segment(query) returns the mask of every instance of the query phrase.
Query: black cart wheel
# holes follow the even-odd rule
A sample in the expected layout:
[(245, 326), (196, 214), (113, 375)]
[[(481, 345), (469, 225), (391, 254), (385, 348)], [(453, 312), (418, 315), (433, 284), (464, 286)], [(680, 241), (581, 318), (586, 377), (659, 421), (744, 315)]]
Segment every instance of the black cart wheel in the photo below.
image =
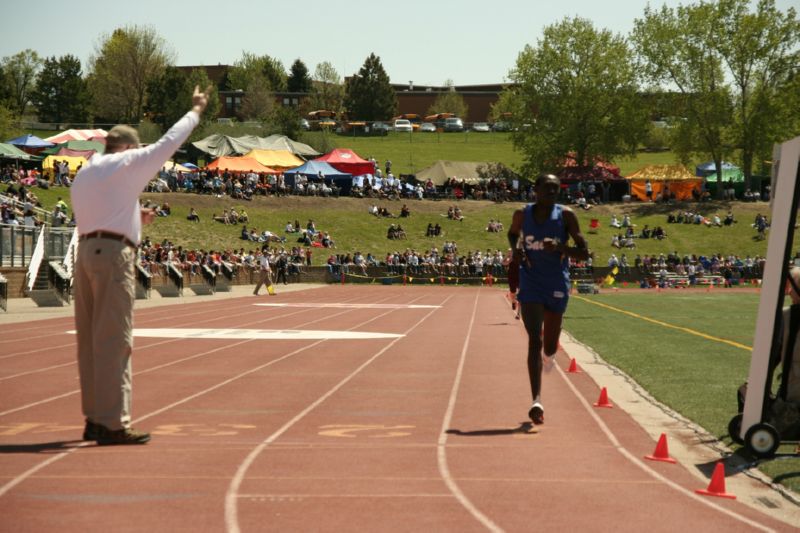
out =
[(777, 430), (771, 425), (764, 423), (758, 423), (749, 428), (745, 436), (745, 445), (747, 450), (759, 458), (769, 458), (773, 456), (780, 444), (780, 438)]
[(733, 417), (730, 421), (728, 425), (728, 429), (729, 435), (732, 441), (737, 444), (742, 445), (744, 444), (744, 440), (740, 436), (741, 425), (743, 417), (743, 413), (739, 413)]

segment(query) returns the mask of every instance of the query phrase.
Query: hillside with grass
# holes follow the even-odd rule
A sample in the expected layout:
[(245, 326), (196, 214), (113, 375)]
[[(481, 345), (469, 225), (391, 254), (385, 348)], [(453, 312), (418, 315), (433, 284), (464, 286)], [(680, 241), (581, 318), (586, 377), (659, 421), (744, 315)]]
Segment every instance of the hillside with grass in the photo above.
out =
[[(254, 248), (255, 244), (240, 239), (241, 225), (227, 225), (213, 221), (213, 216), (231, 207), (246, 211), (250, 220), (246, 227), (283, 235), (286, 222), (298, 220), (304, 227), (309, 220), (314, 220), (317, 228), (330, 233), (336, 244), (336, 254), (359, 251), (380, 257), (391, 251), (409, 248), (424, 251), (435, 245), (440, 249), (445, 240), (456, 240), (460, 252), (508, 247), (505, 232), (491, 233), (485, 230), (490, 219), (501, 220), (507, 229), (514, 211), (525, 204), (514, 202), (500, 203), (466, 200), (458, 202), (464, 216), (461, 222), (446, 218), (447, 207), (456, 202), (443, 200), (378, 201), (370, 199), (302, 197), (257, 197), (250, 201), (232, 200), (226, 197), (180, 193), (145, 193), (142, 198), (157, 204), (170, 203), (172, 216), (157, 218), (153, 224), (144, 228), (144, 235), (156, 242), (167, 240), (181, 246), (208, 250)], [(602, 205), (588, 211), (576, 210), (581, 227), (595, 255), (595, 265), (605, 265), (611, 253), (626, 253), (631, 260), (638, 254), (656, 254), (676, 251), (682, 254), (735, 254), (743, 257), (766, 254), (767, 240), (755, 240), (756, 232), (751, 225), (757, 213), (769, 213), (769, 203), (715, 202), (666, 205), (639, 203)], [(637, 239), (636, 250), (620, 250), (610, 245), (612, 235), (621, 231), (609, 226), (612, 213), (620, 218), (627, 212), (638, 230), (644, 225), (664, 227), (668, 237), (660, 241)], [(718, 213), (722, 219), (730, 209), (739, 222), (729, 227), (716, 228), (687, 224), (666, 224), (667, 215), (681, 210), (698, 211), (707, 216)], [(69, 203), (68, 189), (52, 188), (48, 190), (34, 189), (45, 207), (51, 209), (60, 196)], [(368, 213), (369, 206), (376, 203), (397, 216), (404, 202), (412, 210), (410, 218), (378, 218)], [(391, 223), (400, 223), (409, 237), (403, 240), (390, 240), (385, 236)], [(425, 237), (428, 223), (440, 224), (443, 234), (437, 238)], [(193, 206), (201, 217), (200, 223), (189, 222), (186, 217)], [(591, 218), (598, 218), (599, 226), (595, 234), (588, 231)], [(320, 250), (314, 258), (314, 264), (323, 264), (325, 251)], [(287, 235), (287, 245), (295, 245), (296, 235)]]

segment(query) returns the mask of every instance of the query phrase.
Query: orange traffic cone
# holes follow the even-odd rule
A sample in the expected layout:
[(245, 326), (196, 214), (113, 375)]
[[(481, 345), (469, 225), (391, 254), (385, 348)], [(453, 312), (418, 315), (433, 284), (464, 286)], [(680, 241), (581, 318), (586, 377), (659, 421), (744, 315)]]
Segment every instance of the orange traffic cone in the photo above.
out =
[(580, 373), (582, 372), (579, 368), (577, 364), (576, 358), (572, 358), (569, 366), (567, 372), (570, 373)]
[(671, 463), (676, 463), (675, 459), (669, 456), (666, 434), (662, 433), (658, 441), (657, 445), (653, 454), (651, 455), (646, 455), (645, 458), (649, 460), (666, 462)]
[(736, 496), (732, 494), (726, 493), (725, 484), (724, 464), (720, 461), (716, 465), (710, 482), (707, 489), (696, 489), (696, 493), (704, 495), (732, 499), (736, 499)]
[(612, 408), (613, 406), (608, 399), (607, 390), (604, 386), (601, 390), (600, 395), (598, 401), (594, 405), (595, 407), (599, 407)]

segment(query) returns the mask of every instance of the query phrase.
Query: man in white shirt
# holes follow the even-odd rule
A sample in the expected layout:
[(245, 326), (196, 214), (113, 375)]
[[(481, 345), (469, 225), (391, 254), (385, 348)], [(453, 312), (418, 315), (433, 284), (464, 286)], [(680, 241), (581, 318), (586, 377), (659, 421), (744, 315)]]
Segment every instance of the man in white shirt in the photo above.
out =
[(259, 280), (252, 294), (257, 295), (259, 290), (262, 285), (266, 285), (268, 294), (272, 295), (276, 294), (271, 279), (271, 268), (270, 261), (271, 255), (268, 250), (265, 249), (261, 255), (257, 256), (259, 265), (260, 275)]
[(193, 107), (159, 141), (141, 149), (137, 132), (128, 126), (114, 126), (107, 135), (105, 155), (94, 155), (76, 177), (71, 190), (72, 204), (80, 237), (74, 274), (75, 298), (75, 315), (82, 408), (86, 421), (83, 438), (101, 444), (144, 444), (150, 440), (150, 434), (130, 428), (132, 377), (131, 362), (136, 249), (140, 239), (142, 223), (150, 223), (155, 217), (154, 211), (141, 209), (138, 197), (150, 180), (188, 137), (199, 122), (208, 102), (208, 89), (203, 93), (196, 86), (192, 99)]

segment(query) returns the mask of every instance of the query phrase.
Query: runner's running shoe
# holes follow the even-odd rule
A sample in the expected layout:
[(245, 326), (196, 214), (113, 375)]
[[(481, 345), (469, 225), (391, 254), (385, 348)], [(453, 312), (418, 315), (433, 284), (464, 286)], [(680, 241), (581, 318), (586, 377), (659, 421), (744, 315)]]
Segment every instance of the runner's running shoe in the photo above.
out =
[(535, 402), (529, 411), (528, 415), (532, 422), (537, 425), (540, 425), (544, 423), (544, 414), (543, 407), (540, 402)]

